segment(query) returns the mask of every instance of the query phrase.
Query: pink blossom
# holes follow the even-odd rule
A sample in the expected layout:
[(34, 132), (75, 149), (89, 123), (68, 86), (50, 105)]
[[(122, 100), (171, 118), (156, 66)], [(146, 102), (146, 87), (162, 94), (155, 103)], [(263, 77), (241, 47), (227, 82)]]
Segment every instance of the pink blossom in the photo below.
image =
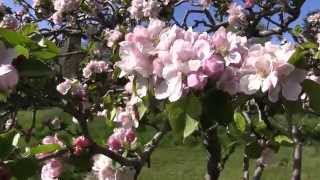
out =
[(144, 14), (143, 13), (143, 7), (144, 9), (143, 4), (144, 0), (132, 0), (131, 5), (128, 10), (130, 12), (131, 16), (132, 16), (137, 19), (138, 19), (142, 18)]
[(41, 175), (41, 179), (44, 180), (57, 180), (58, 178), (61, 174), (63, 170), (63, 166), (62, 164), (59, 160), (55, 159), (50, 159), (52, 160), (47, 161), (43, 167), (42, 166)]
[(17, 70), (11, 65), (9, 64), (4, 64), (0, 65), (0, 90), (3, 91), (7, 91), (14, 88), (17, 85), (19, 77), (18, 74)]
[(125, 140), (130, 143), (131, 143), (136, 139), (136, 135), (135, 131), (131, 128), (127, 130), (125, 134)]
[(80, 155), (85, 149), (89, 147), (91, 143), (90, 142), (88, 138), (87, 140), (87, 138), (83, 136), (81, 136), (77, 137), (77, 138), (73, 140), (73, 144), (74, 148), (73, 146), (74, 154), (76, 155)]
[(68, 79), (65, 80), (65, 81), (59, 84), (56, 88), (59, 93), (63, 95), (66, 95), (71, 88), (72, 86), (72, 81)]
[(73, 80), (69, 79), (66, 78), (64, 82), (60, 83), (56, 88), (59, 93), (63, 95), (65, 95), (71, 92), (71, 94), (75, 96), (84, 97), (86, 93), (86, 86), (85, 84), (81, 84), (78, 80), (74, 79)]
[(158, 15), (160, 11), (161, 6), (160, 2), (159, 2), (156, 0), (148, 0), (143, 2), (143, 9), (144, 17), (149, 17), (154, 18), (158, 17)]
[(214, 0), (199, 0), (199, 2), (203, 7), (208, 8), (211, 3), (213, 3)]
[(229, 9), (227, 11), (229, 15), (228, 20), (229, 24), (232, 25), (237, 25), (245, 22), (246, 16), (244, 12), (244, 10), (241, 6), (234, 3), (232, 3), (229, 7)]
[(115, 180), (116, 170), (113, 166), (113, 160), (104, 155), (100, 154), (97, 154), (93, 156), (93, 161), (94, 161), (92, 169), (98, 179), (99, 180)]
[(8, 15), (8, 14), (4, 16), (0, 24), (0, 27), (3, 28), (14, 30), (18, 28), (19, 24), (18, 20), (12, 15)]
[(201, 73), (192, 73), (188, 75), (187, 79), (187, 83), (188, 87), (193, 88), (199, 90), (203, 89), (207, 82), (207, 76), (205, 74)]
[(228, 42), (226, 29), (224, 27), (220, 27), (214, 34), (212, 37), (212, 42), (216, 49), (222, 52), (226, 51), (228, 47)]
[(105, 39), (107, 40), (107, 46), (111, 48), (116, 44), (120, 41), (119, 40), (123, 37), (123, 33), (118, 30), (118, 28), (111, 30), (110, 29), (106, 29), (104, 32)]
[(90, 76), (94, 73), (99, 73), (108, 72), (109, 68), (109, 65), (104, 61), (95, 61), (93, 60), (89, 62), (83, 70), (83, 76), (86, 78), (90, 78)]
[(60, 147), (64, 147), (65, 146), (63, 142), (57, 137), (57, 135), (53, 136), (46, 136), (44, 139), (43, 137), (42, 144), (46, 145), (49, 144), (56, 144), (62, 146)]
[(218, 79), (220, 77), (224, 70), (224, 65), (225, 67), (223, 60), (222, 62), (222, 58), (216, 55), (213, 55), (213, 56), (209, 58), (204, 60), (202, 63), (202, 68), (205, 74), (210, 78), (214, 79)]
[(245, 7), (248, 8), (252, 8), (250, 7), (254, 6), (256, 0), (245, 0)]

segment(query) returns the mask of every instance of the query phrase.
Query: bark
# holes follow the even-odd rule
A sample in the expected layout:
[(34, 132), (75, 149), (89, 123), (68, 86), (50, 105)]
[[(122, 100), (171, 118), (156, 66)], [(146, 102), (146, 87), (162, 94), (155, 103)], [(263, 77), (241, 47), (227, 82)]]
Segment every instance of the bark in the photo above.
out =
[(296, 125), (293, 125), (292, 128), (292, 135), (294, 142), (294, 146), (293, 163), (293, 170), (291, 180), (301, 180), (301, 176), (302, 162), (302, 144), (300, 136), (300, 134), (299, 130)]
[(207, 131), (204, 138), (204, 144), (206, 148), (208, 153), (207, 170), (206, 180), (218, 180), (220, 175), (220, 171), (221, 151), (221, 146), (218, 139), (218, 135), (217, 128), (212, 128)]
[[(60, 58), (61, 67), (62, 73), (64, 77), (72, 78), (76, 77), (83, 55), (81, 54), (73, 54), (75, 55), (65, 56)], [(73, 35), (71, 36), (66, 38), (62, 48), (62, 54), (70, 52), (79, 51), (81, 50), (81, 36), (79, 35)]]
[(249, 180), (249, 159), (247, 155), (245, 154), (244, 153), (243, 162), (243, 180)]
[(253, 180), (260, 180), (261, 179), (264, 168), (264, 165), (260, 163), (258, 163), (256, 168), (254, 172)]

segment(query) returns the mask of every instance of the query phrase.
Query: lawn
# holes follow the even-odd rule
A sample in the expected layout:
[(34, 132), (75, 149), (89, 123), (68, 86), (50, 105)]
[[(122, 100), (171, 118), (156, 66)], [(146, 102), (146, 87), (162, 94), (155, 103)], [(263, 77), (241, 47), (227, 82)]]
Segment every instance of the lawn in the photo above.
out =
[[(151, 168), (145, 168), (142, 173), (140, 180), (202, 180), (205, 172), (205, 152), (200, 145), (194, 146), (173, 146), (164, 145), (156, 150), (152, 157), (152, 164)], [(292, 166), (290, 161), (292, 152), (290, 148), (282, 148), (276, 156), (274, 163), (267, 167), (263, 175), (263, 180), (285, 180), (290, 179), (291, 168)], [(303, 173), (302, 180), (315, 180), (319, 178), (320, 174), (319, 170), (320, 164), (320, 156), (315, 147), (305, 147), (303, 155)], [(240, 180), (242, 172), (242, 164), (241, 149), (239, 148), (231, 157), (227, 163), (221, 176), (221, 180)], [(255, 162), (251, 160), (251, 175), (255, 164)]]
[[(204, 148), (198, 143), (192, 141), (184, 145), (175, 145), (174, 138), (170, 135), (165, 137), (160, 146), (153, 154), (151, 160), (151, 168), (144, 168), (139, 179), (142, 180), (203, 180), (204, 178), (206, 162), (206, 156)], [(285, 180), (290, 179), (290, 175), (292, 166), (291, 162), (292, 150), (291, 148), (282, 148), (274, 159), (274, 163), (267, 167), (263, 175), (263, 180)], [(319, 179), (320, 173), (320, 155), (319, 157), (320, 148), (314, 148), (318, 146), (308, 146), (304, 148), (303, 157), (303, 180), (315, 180)], [(221, 175), (221, 180), (240, 180), (242, 172), (242, 148), (239, 146), (235, 153), (231, 157), (227, 163), (224, 170)], [(99, 120), (89, 124), (93, 137), (100, 143), (102, 143), (111, 130), (107, 128), (103, 120)], [(40, 122), (37, 123), (37, 130), (42, 130), (44, 136), (48, 131), (41, 129), (41, 121), (58, 116), (66, 121), (71, 121), (70, 117), (62, 113), (61, 110), (49, 110), (39, 112), (37, 118)], [(31, 114), (28, 112), (21, 112), (18, 117), (21, 124), (28, 127), (31, 119)], [(147, 142), (153, 133), (149, 131), (142, 131), (139, 137), (143, 143)], [(250, 162), (251, 176), (255, 165), (255, 161)]]

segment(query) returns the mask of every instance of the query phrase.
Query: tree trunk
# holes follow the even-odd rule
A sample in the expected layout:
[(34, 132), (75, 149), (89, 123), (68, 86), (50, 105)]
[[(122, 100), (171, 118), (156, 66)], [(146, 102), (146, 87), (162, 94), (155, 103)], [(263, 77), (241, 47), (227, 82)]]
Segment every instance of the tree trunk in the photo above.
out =
[(300, 138), (300, 134), (299, 130), (296, 125), (293, 125), (292, 128), (292, 135), (294, 143), (294, 147), (293, 162), (293, 170), (291, 180), (301, 180), (301, 176), (302, 160), (302, 143)]
[[(63, 76), (68, 78), (72, 78), (76, 77), (80, 64), (80, 63), (82, 59), (82, 55), (80, 54), (77, 54), (73, 55), (62, 57), (60, 59), (61, 68)], [(66, 37), (62, 49), (62, 53), (66, 53), (70, 52), (77, 51), (81, 50), (81, 36), (79, 35), (71, 35), (70, 37)]]
[(253, 180), (260, 180), (261, 179), (264, 168), (264, 165), (263, 164), (258, 162), (257, 165), (257, 166), (254, 172)]
[(247, 155), (245, 154), (244, 153), (243, 162), (243, 180), (249, 180), (249, 159)]
[(218, 140), (218, 135), (217, 128), (212, 128), (207, 131), (204, 137), (204, 144), (206, 148), (208, 153), (207, 170), (206, 180), (217, 180), (219, 179), (220, 171), (221, 151), (221, 147), (220, 144)]

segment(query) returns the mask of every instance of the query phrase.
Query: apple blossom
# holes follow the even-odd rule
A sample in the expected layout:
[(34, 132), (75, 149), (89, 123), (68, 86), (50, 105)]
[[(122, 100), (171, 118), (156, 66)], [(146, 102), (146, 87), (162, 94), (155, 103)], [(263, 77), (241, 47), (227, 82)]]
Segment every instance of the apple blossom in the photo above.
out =
[(199, 2), (203, 7), (208, 8), (209, 7), (211, 3), (213, 3), (214, 0), (199, 0)]
[(198, 73), (192, 73), (188, 75), (187, 79), (187, 83), (188, 87), (193, 88), (198, 90), (202, 90), (206, 84), (207, 80), (207, 75), (204, 74), (200, 72), (196, 72)]
[(134, 169), (127, 167), (114, 167), (112, 159), (102, 154), (97, 154), (92, 157), (93, 161), (93, 164), (92, 169), (94, 173), (98, 180), (132, 180), (134, 179), (135, 171)]
[(245, 15), (244, 10), (241, 6), (234, 3), (232, 3), (229, 7), (229, 9), (227, 11), (229, 15), (228, 20), (229, 24), (232, 25), (238, 25), (244, 23), (246, 18), (246, 13)]
[(245, 7), (248, 8), (252, 8), (250, 7), (254, 6), (256, 0), (245, 0)]
[(98, 179), (99, 180), (115, 180), (115, 175), (116, 171), (113, 165), (112, 159), (111, 159), (104, 155), (100, 154), (95, 154), (97, 155), (94, 155), (92, 159), (93, 159), (94, 162), (93, 163), (92, 169)]
[(18, 20), (12, 15), (6, 14), (8, 15), (5, 15), (0, 23), (0, 27), (3, 28), (14, 30), (18, 28), (19, 24)]
[(108, 72), (109, 68), (109, 65), (104, 61), (97, 61), (93, 60), (89, 62), (83, 70), (83, 76), (86, 78), (90, 78), (90, 76), (94, 73), (99, 73)]
[(111, 48), (116, 44), (117, 44), (122, 37), (123, 37), (123, 34), (120, 30), (119, 32), (119, 28), (116, 28), (112, 30), (108, 29), (104, 30), (104, 36), (107, 42), (107, 45), (110, 49)]
[(65, 81), (57, 85), (56, 89), (60, 94), (64, 95), (68, 94), (69, 90), (71, 93), (71, 95), (82, 97), (84, 97), (86, 93), (86, 86), (85, 84), (81, 84), (78, 80), (74, 79), (73, 80), (65, 78)]
[(42, 168), (41, 173), (41, 179), (44, 180), (57, 180), (58, 178), (61, 174), (63, 170), (63, 166), (61, 162), (59, 160), (55, 159), (50, 159), (52, 160), (48, 160)]

